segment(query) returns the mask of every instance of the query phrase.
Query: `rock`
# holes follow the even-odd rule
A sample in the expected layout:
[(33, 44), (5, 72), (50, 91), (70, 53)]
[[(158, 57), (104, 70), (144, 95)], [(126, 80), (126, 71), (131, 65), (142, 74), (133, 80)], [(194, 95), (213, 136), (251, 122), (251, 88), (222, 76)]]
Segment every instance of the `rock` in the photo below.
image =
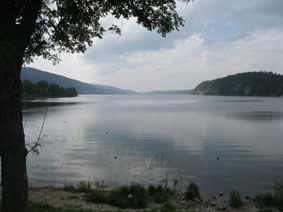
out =
[(133, 194), (129, 194), (128, 197), (130, 199), (131, 199), (135, 196)]
[(210, 204), (211, 206), (216, 207), (217, 205), (218, 204), (214, 201), (213, 200)]
[(248, 201), (250, 198), (250, 196), (245, 196), (245, 197)]

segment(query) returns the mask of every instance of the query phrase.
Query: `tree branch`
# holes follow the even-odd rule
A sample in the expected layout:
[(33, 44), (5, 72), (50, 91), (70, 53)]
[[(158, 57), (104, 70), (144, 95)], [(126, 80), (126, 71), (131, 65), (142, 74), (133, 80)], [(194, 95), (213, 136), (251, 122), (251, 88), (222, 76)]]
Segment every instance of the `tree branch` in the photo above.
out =
[(20, 26), (21, 26), (20, 34), (21, 33), (24, 44), (24, 48), (26, 48), (26, 47), (30, 41), (30, 37), (31, 37), (35, 30), (36, 21), (40, 13), (43, 1), (44, 0), (27, 0), (25, 8), (23, 9), (23, 13), (21, 22)]
[(38, 137), (36, 141), (31, 148), (31, 149), (27, 151), (27, 154), (31, 152), (36, 152), (34, 153), (39, 154), (37, 148), (38, 147), (42, 146), (40, 143), (41, 136), (45, 122), (48, 109), (48, 107), (47, 107), (45, 112), (43, 121), (41, 127)]

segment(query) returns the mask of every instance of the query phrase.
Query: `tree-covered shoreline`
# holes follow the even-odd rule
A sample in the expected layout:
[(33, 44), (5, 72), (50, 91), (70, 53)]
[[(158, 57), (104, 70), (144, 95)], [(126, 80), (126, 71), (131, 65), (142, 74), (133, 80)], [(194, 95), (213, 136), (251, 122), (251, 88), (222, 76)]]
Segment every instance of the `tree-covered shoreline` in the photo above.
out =
[(61, 87), (58, 85), (54, 83), (49, 83), (43, 80), (40, 81), (36, 83), (32, 83), (32, 82), (28, 80), (24, 80), (21, 85), (22, 89), (22, 97), (25, 98), (49, 98), (68, 97), (74, 97), (78, 96), (76, 89), (74, 87), (66, 88)]
[(234, 96), (282, 96), (283, 92), (283, 76), (272, 72), (260, 71), (262, 72), (253, 72), (239, 73), (234, 75), (230, 75), (226, 77), (200, 83), (194, 90), (194, 94), (199, 95), (211, 95)]

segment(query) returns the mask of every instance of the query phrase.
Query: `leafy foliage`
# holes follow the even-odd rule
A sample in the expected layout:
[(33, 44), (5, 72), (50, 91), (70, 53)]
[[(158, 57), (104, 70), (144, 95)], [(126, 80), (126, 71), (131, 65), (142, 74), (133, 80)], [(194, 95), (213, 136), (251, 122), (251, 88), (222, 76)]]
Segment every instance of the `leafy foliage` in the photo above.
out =
[[(136, 19), (137, 23), (151, 31), (156, 30), (164, 36), (175, 29), (179, 31), (179, 27), (184, 26), (184, 21), (182, 17), (177, 14), (176, 7), (176, 0), (134, 0), (130, 1), (112, 0), (83, 0), (79, 1), (73, 0), (44, 0), (42, 6), (40, 14), (36, 22), (35, 31), (32, 35), (32, 38), (25, 53), (25, 61), (30, 62), (34, 56), (42, 56), (47, 59), (53, 60), (55, 63), (60, 60), (57, 54), (52, 53), (57, 51), (61, 52), (64, 51), (73, 53), (76, 52), (85, 52), (87, 47), (92, 45), (95, 38), (102, 38), (104, 33), (109, 30), (121, 35), (121, 30), (117, 25), (113, 24), (106, 27), (101, 24), (101, 19), (109, 15), (119, 19), (121, 18), (128, 19), (132, 17)], [(188, 2), (191, 0), (184, 0), (183, 1)], [(21, 18), (18, 18), (19, 22), (21, 22)]]
[(76, 89), (72, 87), (64, 89), (66, 88), (61, 87), (54, 83), (48, 84), (48, 82), (44, 81), (43, 80), (36, 83), (33, 83), (27, 80), (26, 80), (22, 82), (22, 93), (24, 97), (74, 97), (78, 95)]

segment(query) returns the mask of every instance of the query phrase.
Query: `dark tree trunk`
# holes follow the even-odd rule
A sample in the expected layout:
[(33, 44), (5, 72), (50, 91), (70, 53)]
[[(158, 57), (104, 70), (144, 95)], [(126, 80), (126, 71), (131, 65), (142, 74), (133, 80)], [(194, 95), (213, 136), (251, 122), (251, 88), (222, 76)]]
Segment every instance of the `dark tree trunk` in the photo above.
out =
[(2, 176), (2, 212), (23, 212), (27, 211), (27, 201), (28, 197), (26, 167), (26, 152), (22, 122), (21, 100), (20, 71), (21, 71), (22, 59), (20, 56), (12, 57), (8, 54), (3, 56), (3, 52), (0, 52), (0, 98), (1, 102), (0, 107), (0, 133), (1, 137), (0, 144), (1, 166)]
[(21, 83), (20, 78), (21, 68), (26, 49), (32, 42), (31, 38), (35, 30), (36, 21), (39, 16), (41, 10), (42, 0), (29, 0), (21, 1), (1, 0), (0, 15), (0, 146), (1, 166), (2, 188), (2, 212), (27, 212), (28, 189), (27, 184), (26, 161), (27, 152), (25, 146), (25, 142), (22, 121), (21, 92)]

